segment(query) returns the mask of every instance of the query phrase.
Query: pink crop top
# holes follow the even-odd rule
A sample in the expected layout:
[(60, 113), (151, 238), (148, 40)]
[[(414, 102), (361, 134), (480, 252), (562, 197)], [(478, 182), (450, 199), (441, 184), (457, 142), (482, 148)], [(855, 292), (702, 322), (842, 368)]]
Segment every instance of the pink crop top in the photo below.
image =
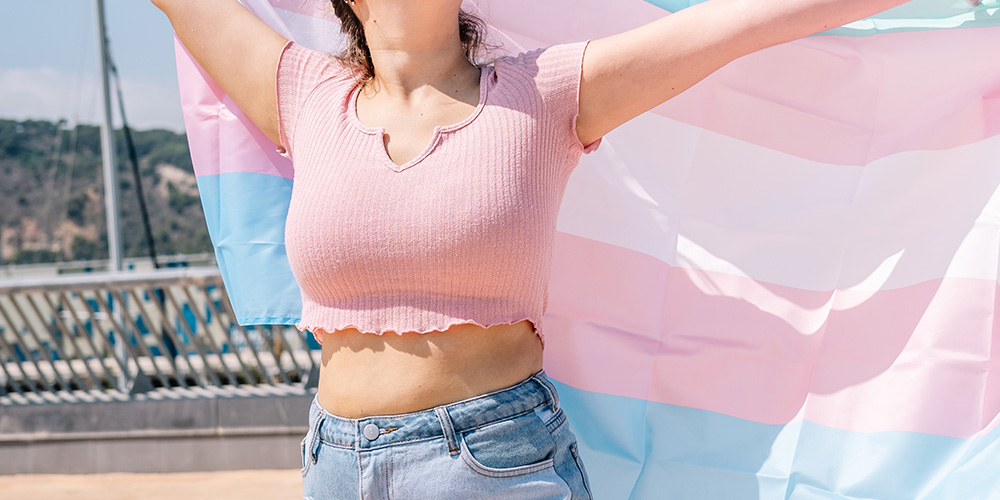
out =
[(296, 328), (313, 332), (320, 341), (319, 328), (328, 332), (352, 327), (371, 334), (440, 331), (457, 324), (495, 325), (530, 320), (541, 338), (541, 319), (547, 305), (547, 290), (558, 209), (570, 174), (583, 154), (597, 148), (599, 141), (586, 147), (578, 139), (575, 128), (582, 61), (587, 42), (555, 46), (500, 59), (481, 70), (480, 102), (474, 112), (461, 123), (436, 128), (433, 138), (422, 153), (401, 167), (392, 162), (385, 150), (381, 130), (360, 123), (354, 108), (359, 86), (348, 71), (333, 57), (289, 42), (281, 54), (277, 70), (279, 133), (284, 155), (294, 160), (294, 183), (284, 231), (288, 262), (302, 292), (302, 314)]

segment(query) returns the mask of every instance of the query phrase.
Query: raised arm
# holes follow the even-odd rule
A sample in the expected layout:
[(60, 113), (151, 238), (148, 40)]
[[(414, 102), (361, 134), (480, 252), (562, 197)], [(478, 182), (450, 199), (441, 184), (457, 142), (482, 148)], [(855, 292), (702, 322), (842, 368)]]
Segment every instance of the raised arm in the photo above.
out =
[(584, 144), (589, 144), (631, 119), (670, 99), (737, 58), (761, 49), (796, 39), (867, 17), (900, 4), (906, 0), (710, 0), (630, 31), (591, 42), (584, 59), (580, 98), (580, 115), (577, 122), (578, 135)]
[(261, 21), (235, 0), (152, 0), (168, 17), (180, 39), (195, 59), (224, 91), (269, 139), (278, 144), (278, 125), (275, 83), (275, 71), (280, 52), (287, 40)]

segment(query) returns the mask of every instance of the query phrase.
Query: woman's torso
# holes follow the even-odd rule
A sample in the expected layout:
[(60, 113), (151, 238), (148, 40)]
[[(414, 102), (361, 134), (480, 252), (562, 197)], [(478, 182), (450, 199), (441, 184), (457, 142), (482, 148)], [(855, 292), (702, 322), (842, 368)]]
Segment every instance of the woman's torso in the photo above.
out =
[(352, 329), (323, 334), (322, 368), (319, 386), (319, 403), (326, 411), (348, 418), (406, 413), (466, 399), (513, 385), (542, 369), (542, 349), (540, 340), (527, 320), (515, 323), (496, 325), (484, 328), (474, 325), (456, 325), (442, 332), (371, 335)]
[[(295, 326), (318, 334), (324, 346), (318, 399), (326, 410), (345, 417), (406, 413), (454, 402), (514, 385), (542, 369), (541, 318), (547, 305), (547, 287), (558, 208), (569, 175), (584, 149), (574, 133), (575, 100), (584, 43), (502, 60), (480, 72), (480, 101), (463, 122), (437, 127), (423, 153), (401, 165), (415, 151), (407, 151), (394, 160), (383, 139), (384, 129), (362, 123), (355, 108), (359, 91), (355, 83), (321, 71), (310, 79), (291, 69), (323, 58), (292, 46), (279, 68), (279, 101), (295, 164), (295, 181), (285, 229), (287, 256), (303, 295), (302, 319)], [(414, 133), (415, 150), (422, 146), (424, 134)], [(441, 123), (452, 123), (457, 117), (441, 117)]]

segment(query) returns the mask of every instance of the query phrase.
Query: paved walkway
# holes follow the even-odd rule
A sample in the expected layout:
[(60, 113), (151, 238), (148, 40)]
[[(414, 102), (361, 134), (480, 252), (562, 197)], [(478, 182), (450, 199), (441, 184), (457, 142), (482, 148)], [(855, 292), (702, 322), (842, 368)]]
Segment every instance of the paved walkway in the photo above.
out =
[(166, 474), (110, 474), (88, 475), (28, 475), (0, 476), (0, 499), (9, 500), (236, 500), (302, 500), (301, 478), (298, 470), (284, 471), (267, 470)]

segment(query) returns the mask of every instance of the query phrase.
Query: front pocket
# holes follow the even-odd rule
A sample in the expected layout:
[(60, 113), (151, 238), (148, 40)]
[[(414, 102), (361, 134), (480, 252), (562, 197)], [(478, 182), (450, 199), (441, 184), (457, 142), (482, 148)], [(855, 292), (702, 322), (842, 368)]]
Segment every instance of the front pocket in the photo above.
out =
[(463, 439), (460, 444), (461, 452), (461, 456), (470, 469), (481, 475), (494, 478), (516, 477), (534, 473), (554, 467), (554, 458), (550, 458), (534, 463), (520, 466), (499, 468), (488, 466), (482, 463), (474, 457)]
[(492, 477), (509, 477), (527, 474), (554, 467), (555, 441), (544, 422), (532, 411), (516, 417), (488, 424), (462, 432), (459, 438), (461, 454), (464, 462), (474, 471), (482, 475)]

